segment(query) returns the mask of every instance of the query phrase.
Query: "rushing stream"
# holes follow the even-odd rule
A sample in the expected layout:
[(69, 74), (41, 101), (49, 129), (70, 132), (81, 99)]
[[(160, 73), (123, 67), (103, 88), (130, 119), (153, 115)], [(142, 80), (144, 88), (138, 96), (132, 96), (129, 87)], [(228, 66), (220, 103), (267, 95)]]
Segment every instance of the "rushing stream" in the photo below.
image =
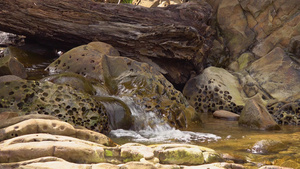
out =
[(124, 139), (124, 138), (128, 139), (127, 142), (130, 141), (149, 143), (178, 142), (190, 142), (197, 141), (197, 142), (216, 141), (222, 137), (212, 134), (200, 132), (181, 131), (170, 126), (163, 121), (163, 120), (156, 116), (156, 114), (152, 112), (148, 113), (143, 112), (143, 110), (139, 105), (135, 105), (133, 101), (129, 98), (121, 98), (129, 107), (133, 116), (134, 122), (133, 130), (127, 130), (119, 129), (111, 131), (111, 137)]

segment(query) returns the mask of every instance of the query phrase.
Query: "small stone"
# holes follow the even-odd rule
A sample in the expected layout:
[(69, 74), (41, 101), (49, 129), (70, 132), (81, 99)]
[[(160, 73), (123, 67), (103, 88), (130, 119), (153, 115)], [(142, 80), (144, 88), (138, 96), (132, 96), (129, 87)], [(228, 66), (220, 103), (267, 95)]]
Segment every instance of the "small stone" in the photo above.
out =
[(214, 112), (213, 115), (216, 119), (217, 118), (228, 120), (237, 121), (239, 119), (239, 115), (225, 110), (218, 110)]
[(282, 150), (286, 149), (288, 147), (285, 144), (280, 141), (267, 139), (265, 140), (261, 140), (255, 143), (253, 147), (251, 148), (251, 152), (254, 153), (262, 154), (271, 153), (277, 153)]

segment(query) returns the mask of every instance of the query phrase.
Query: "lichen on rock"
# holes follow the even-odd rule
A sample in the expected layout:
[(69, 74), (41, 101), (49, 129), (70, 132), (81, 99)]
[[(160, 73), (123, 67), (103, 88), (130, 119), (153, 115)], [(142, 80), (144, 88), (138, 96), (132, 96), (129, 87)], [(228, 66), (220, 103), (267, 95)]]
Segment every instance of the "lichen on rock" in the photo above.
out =
[(3, 109), (10, 109), (19, 113), (19, 115), (36, 114), (40, 114), (51, 115), (59, 118), (60, 119), (73, 125), (83, 126), (89, 129), (105, 133), (109, 132), (108, 119), (105, 108), (101, 103), (95, 101), (88, 95), (75, 90), (72, 88), (65, 85), (60, 85), (45, 81), (46, 82), (30, 81), (23, 80), (21, 81), (16, 81), (6, 82), (0, 83), (0, 100), (1, 98), (0, 107)]

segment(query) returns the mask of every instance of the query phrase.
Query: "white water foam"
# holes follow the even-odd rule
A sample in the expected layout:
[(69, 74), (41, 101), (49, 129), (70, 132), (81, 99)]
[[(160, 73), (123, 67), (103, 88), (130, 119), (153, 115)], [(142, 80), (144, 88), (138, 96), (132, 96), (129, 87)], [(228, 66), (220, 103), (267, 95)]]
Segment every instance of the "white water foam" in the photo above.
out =
[(172, 127), (167, 124), (161, 119), (153, 112), (144, 112), (142, 108), (134, 103), (132, 99), (127, 97), (124, 97), (120, 99), (129, 106), (131, 112), (134, 119), (134, 125), (132, 130), (126, 130), (122, 129), (112, 130), (110, 134), (112, 137), (121, 138), (127, 138), (133, 141), (140, 142), (149, 142), (153, 143), (168, 142), (192, 142), (192, 141), (196, 142), (215, 141), (222, 138), (213, 134), (196, 132), (186, 131), (181, 131)]

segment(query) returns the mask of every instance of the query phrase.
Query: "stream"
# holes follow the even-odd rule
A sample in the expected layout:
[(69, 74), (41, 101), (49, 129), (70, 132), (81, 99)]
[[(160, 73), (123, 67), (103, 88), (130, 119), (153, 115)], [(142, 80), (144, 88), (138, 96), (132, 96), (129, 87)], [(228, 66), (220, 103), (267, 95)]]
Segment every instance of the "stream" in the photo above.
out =
[[(227, 158), (237, 163), (248, 164), (251, 166), (259, 166), (265, 164), (271, 164), (280, 165), (285, 162), (291, 160), (298, 162), (300, 162), (300, 126), (281, 126), (282, 129), (278, 131), (264, 131), (252, 130), (239, 126), (237, 121), (229, 121), (213, 118), (211, 114), (203, 114), (201, 118), (204, 124), (205, 125), (188, 129), (190, 131), (181, 131), (171, 127), (158, 118), (155, 113), (144, 113), (142, 109), (139, 105), (135, 105), (130, 98), (118, 98), (128, 105), (134, 120), (134, 126), (129, 130), (120, 129), (112, 130), (109, 136), (118, 144), (123, 144), (129, 142), (137, 142), (148, 145), (150, 144), (169, 143), (187, 143), (211, 148), (227, 156)], [(54, 60), (53, 57), (44, 57), (44, 59), (37, 59), (36, 55), (31, 63), (25, 64), (26, 69), (30, 79), (38, 79), (48, 75), (44, 70), (45, 67)], [(269, 140), (277, 142), (273, 147), (266, 149), (261, 143), (262, 140)], [(27, 56), (22, 56), (24, 60), (32, 60), (32, 57)], [(20, 58), (18, 58), (23, 63), (27, 63)]]

